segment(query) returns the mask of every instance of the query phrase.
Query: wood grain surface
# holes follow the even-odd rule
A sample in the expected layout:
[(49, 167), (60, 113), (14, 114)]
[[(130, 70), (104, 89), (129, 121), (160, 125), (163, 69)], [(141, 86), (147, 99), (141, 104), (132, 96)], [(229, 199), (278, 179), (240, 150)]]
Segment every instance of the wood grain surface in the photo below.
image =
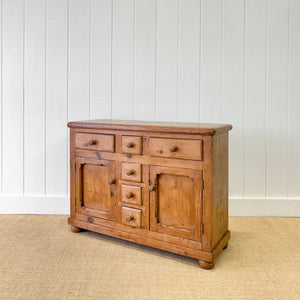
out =
[[(197, 258), (200, 266), (205, 269), (213, 269), (215, 259), (222, 249), (227, 246), (230, 235), (228, 228), (228, 132), (230, 125), (195, 126), (192, 124), (181, 127), (177, 123), (173, 126), (175, 133), (168, 127), (161, 127), (160, 123), (134, 122), (114, 122), (110, 125), (106, 120), (96, 120), (89, 123), (75, 122), (67, 124), (71, 129), (71, 177), (71, 214), (69, 222), (75, 232), (82, 228), (110, 235), (177, 253)], [(89, 129), (89, 124), (98, 125)]]

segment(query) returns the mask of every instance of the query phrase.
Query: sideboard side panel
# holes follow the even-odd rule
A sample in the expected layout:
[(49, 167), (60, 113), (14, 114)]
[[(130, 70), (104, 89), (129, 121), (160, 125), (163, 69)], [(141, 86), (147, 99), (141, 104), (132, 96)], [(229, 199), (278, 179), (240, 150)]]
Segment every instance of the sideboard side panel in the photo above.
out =
[(211, 229), (212, 219), (211, 221), (212, 215), (212, 136), (203, 136), (203, 185), (202, 202), (203, 204), (202, 215), (203, 224), (202, 229), (202, 250), (207, 251), (212, 251), (211, 237), (212, 233)]
[(227, 233), (228, 227), (228, 132), (224, 132), (224, 133), (216, 135), (212, 137), (212, 216), (211, 220), (212, 230), (212, 247), (213, 249), (223, 236)]

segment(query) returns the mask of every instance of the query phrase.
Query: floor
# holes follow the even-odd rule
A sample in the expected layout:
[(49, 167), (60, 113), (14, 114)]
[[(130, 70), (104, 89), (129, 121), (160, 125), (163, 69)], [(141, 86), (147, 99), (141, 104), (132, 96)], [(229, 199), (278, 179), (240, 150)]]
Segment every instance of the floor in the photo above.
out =
[(230, 227), (232, 235), (228, 248), (221, 253), (216, 262), (215, 268), (209, 271), (200, 269), (196, 260), (90, 232), (72, 233), (67, 223), (67, 216), (27, 215), (0, 215), (0, 299), (300, 299), (300, 218), (230, 218)]

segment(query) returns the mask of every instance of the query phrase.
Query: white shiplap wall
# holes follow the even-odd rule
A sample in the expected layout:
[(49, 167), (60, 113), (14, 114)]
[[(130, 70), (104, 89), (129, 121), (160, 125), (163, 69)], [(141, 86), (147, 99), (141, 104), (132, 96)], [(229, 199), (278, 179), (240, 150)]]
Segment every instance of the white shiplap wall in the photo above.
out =
[(230, 215), (267, 215), (300, 216), (300, 0), (88, 0), (1, 0), (1, 147), (0, 213), (68, 213), (68, 132), (66, 126), (66, 121), (99, 118), (232, 123), (234, 128), (230, 134)]

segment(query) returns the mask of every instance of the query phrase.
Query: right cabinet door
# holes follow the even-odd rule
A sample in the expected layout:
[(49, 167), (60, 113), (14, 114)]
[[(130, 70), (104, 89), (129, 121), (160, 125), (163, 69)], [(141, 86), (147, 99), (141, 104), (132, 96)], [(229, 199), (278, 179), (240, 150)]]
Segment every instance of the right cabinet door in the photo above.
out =
[(155, 166), (150, 166), (150, 230), (171, 235), (199, 241), (200, 239), (200, 231), (202, 212), (202, 193), (201, 189), (202, 183), (202, 171), (198, 171), (178, 168)]

